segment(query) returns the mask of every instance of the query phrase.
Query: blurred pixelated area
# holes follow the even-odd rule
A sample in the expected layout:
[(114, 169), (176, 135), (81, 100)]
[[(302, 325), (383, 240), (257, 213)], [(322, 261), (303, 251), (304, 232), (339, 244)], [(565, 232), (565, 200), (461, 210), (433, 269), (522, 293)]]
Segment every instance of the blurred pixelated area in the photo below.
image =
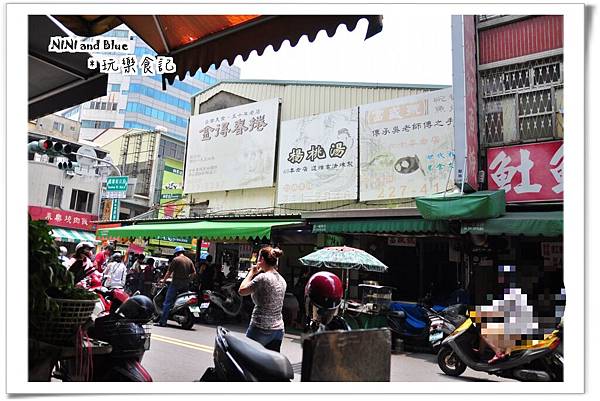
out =
[(496, 271), (497, 279), (495, 285), (491, 286), (480, 282), (478, 290), (479, 295), (471, 309), (470, 316), (481, 329), (481, 333), (497, 344), (504, 347), (531, 345), (544, 338), (555, 330), (564, 315), (566, 304), (566, 294), (562, 277), (562, 256), (559, 267), (555, 262), (533, 267), (520, 267), (513, 265), (498, 265)]

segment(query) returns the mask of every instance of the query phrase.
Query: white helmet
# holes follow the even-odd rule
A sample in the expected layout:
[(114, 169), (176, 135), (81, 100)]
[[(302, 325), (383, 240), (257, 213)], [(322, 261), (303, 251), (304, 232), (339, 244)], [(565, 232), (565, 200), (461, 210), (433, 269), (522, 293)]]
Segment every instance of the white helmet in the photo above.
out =
[(91, 250), (94, 249), (94, 245), (91, 243), (86, 241), (82, 241), (76, 246), (75, 251), (78, 252), (84, 248), (87, 248)]
[(60, 252), (60, 256), (66, 256), (68, 252), (67, 248), (63, 246), (60, 246), (59, 250)]

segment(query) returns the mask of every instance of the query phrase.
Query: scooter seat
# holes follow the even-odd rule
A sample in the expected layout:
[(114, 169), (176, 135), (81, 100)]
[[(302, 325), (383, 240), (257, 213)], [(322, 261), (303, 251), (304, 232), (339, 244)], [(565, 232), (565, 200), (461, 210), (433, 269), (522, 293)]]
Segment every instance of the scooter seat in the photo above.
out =
[(293, 379), (294, 375), (293, 369), (288, 359), (283, 355), (277, 352), (265, 349), (261, 344), (238, 333), (228, 332), (223, 336), (228, 345), (230, 352), (237, 362), (250, 371), (253, 376), (260, 381), (276, 381), (289, 380)]
[(184, 296), (196, 295), (196, 293), (191, 291), (187, 291), (183, 292), (179, 293), (178, 292), (177, 297)]

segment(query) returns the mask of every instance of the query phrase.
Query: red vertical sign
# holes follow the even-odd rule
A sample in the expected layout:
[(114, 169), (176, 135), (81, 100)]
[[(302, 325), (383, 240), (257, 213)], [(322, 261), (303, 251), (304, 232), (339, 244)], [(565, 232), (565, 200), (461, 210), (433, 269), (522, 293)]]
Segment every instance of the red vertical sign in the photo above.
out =
[(475, 37), (476, 33), (475, 28), (475, 16), (464, 16), (464, 35), (465, 69), (465, 88), (466, 140), (466, 182), (474, 189), (478, 188), (477, 181), (478, 159), (478, 135), (477, 96), (477, 71), (476, 66), (477, 62)]

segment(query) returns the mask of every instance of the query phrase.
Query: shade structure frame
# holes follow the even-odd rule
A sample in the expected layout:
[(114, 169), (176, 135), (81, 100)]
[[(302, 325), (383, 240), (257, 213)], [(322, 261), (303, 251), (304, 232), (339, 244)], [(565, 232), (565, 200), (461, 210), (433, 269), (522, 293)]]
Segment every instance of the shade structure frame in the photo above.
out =
[[(176, 77), (183, 81), (187, 74), (194, 75), (200, 70), (206, 73), (212, 65), (219, 66), (225, 60), (231, 65), (238, 55), (245, 61), (254, 50), (259, 56), (271, 45), (276, 52), (287, 39), (293, 48), (305, 34), (310, 42), (314, 41), (320, 31), (324, 30), (329, 37), (333, 36), (340, 25), (345, 25), (348, 31), (353, 31), (362, 19), (369, 21), (365, 39), (374, 36), (383, 29), (383, 17), (379, 15), (252, 15), (250, 19), (244, 20), (238, 23), (229, 23), (224, 19), (221, 29), (212, 28), (201, 32), (189, 31), (190, 42), (182, 43), (170, 43), (169, 30), (165, 29), (169, 15), (139, 15), (99, 16), (73, 15), (55, 15), (54, 17), (69, 29), (79, 36), (95, 36), (106, 32), (122, 23), (126, 24), (160, 56), (172, 57), (177, 68), (175, 72), (163, 75), (163, 88), (166, 80), (172, 85)], [(216, 16), (204, 15), (188, 15), (190, 19), (206, 17), (207, 19)], [(147, 24), (139, 17), (148, 17)], [(235, 17), (235, 15), (219, 17)]]

